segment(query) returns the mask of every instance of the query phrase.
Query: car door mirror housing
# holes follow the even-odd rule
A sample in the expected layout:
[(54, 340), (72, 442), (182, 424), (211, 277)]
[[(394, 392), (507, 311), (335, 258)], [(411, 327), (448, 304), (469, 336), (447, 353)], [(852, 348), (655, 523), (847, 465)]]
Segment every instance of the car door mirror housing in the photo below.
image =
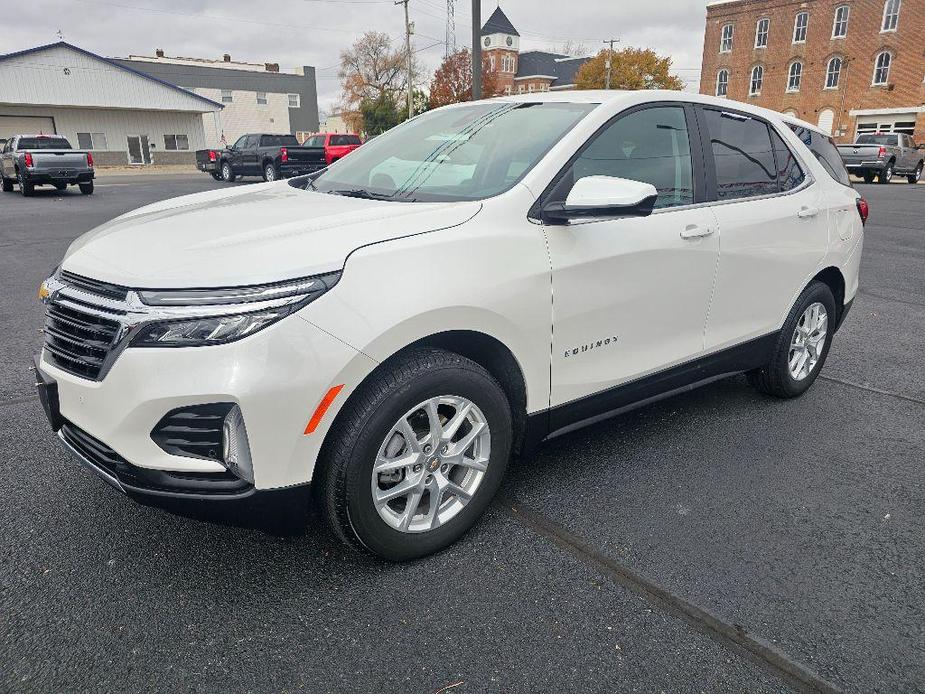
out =
[(584, 177), (575, 182), (564, 203), (560, 202), (549, 203), (544, 208), (544, 214), (552, 222), (564, 223), (572, 219), (593, 217), (602, 218), (636, 217), (647, 216), (652, 213), (658, 196), (657, 190), (652, 184), (618, 177), (596, 175)]

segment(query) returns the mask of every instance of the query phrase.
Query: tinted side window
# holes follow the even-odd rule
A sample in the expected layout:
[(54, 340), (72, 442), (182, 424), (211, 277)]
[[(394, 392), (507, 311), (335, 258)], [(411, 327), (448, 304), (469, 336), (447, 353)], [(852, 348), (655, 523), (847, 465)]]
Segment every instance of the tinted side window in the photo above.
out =
[(706, 108), (705, 114), (716, 171), (717, 199), (724, 200), (746, 198), (778, 193), (778, 178), (768, 128), (764, 122), (749, 117)]
[(843, 185), (851, 186), (850, 179), (837, 148), (832, 139), (814, 130), (795, 125), (787, 124), (791, 129), (809, 149), (832, 178)]
[(552, 199), (559, 201), (564, 200), (575, 181), (587, 176), (598, 175), (612, 176), (650, 183), (658, 190), (657, 208), (691, 204), (694, 199), (692, 165), (689, 137), (684, 109), (676, 105), (644, 109), (619, 118), (596, 136), (594, 140), (581, 153), (556, 187)]
[(359, 145), (360, 143), (359, 137), (355, 135), (331, 135), (331, 146)]
[(771, 135), (778, 175), (779, 191), (785, 192), (796, 188), (802, 184), (805, 179), (805, 175), (793, 153), (776, 131), (772, 127)]

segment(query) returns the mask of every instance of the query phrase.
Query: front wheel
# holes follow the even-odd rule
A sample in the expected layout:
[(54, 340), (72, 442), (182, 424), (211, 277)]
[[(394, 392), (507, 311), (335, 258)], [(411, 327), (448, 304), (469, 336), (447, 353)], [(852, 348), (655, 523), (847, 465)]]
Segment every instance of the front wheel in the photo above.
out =
[(923, 172), (923, 168), (925, 168), (925, 163), (920, 161), (917, 166), (913, 174), (908, 175), (907, 179), (910, 184), (917, 184), (920, 180)]
[(780, 333), (768, 364), (747, 374), (750, 383), (760, 391), (781, 398), (792, 398), (803, 394), (812, 385), (822, 368), (830, 348), (836, 322), (836, 305), (831, 289), (822, 282), (813, 281), (803, 292), (795, 303)]
[(878, 182), (880, 184), (886, 184), (890, 183), (893, 177), (894, 171), (894, 163), (890, 163), (883, 169), (879, 175)]
[(223, 162), (221, 169), (221, 176), (222, 180), (228, 183), (235, 182), (236, 176), (231, 166), (228, 162)]
[(279, 178), (276, 166), (272, 163), (267, 163), (264, 167), (263, 173), (263, 177), (264, 181), (271, 182), (275, 181)]
[(412, 350), (385, 365), (354, 393), (330, 431), (320, 461), (320, 493), (326, 517), (340, 538), (388, 560), (401, 561), (419, 558), (444, 548), (464, 534), (482, 514), (499, 487), (511, 453), (512, 425), (510, 406), (499, 383), (480, 365), (455, 353), (433, 349)]

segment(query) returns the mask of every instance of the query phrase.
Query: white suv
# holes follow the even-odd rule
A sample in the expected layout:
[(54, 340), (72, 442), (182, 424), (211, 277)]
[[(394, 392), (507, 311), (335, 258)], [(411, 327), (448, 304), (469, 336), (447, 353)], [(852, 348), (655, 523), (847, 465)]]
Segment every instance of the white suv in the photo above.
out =
[(77, 239), (40, 291), (47, 305), (44, 348), (38, 363), (39, 390), (53, 426), (71, 451), (112, 485), (135, 496), (226, 500), (309, 483), (338, 535), (390, 560), (418, 557), (447, 546), (474, 523), (495, 494), (511, 455), (528, 453), (541, 441), (644, 402), (743, 371), (760, 391), (781, 397), (799, 396), (813, 383), (857, 290), (866, 204), (851, 186), (832, 141), (815, 127), (751, 106), (682, 92), (588, 92), (533, 94), (451, 106), (421, 114), (311, 177), (180, 197), (132, 211)]

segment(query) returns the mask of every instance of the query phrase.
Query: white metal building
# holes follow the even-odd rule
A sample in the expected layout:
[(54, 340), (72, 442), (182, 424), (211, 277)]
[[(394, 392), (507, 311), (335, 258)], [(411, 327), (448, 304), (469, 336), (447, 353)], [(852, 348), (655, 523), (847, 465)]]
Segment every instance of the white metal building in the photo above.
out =
[(67, 137), (73, 146), (92, 150), (96, 163), (103, 165), (132, 164), (176, 164), (193, 162), (195, 149), (205, 148), (204, 113), (216, 121), (216, 128), (220, 128), (220, 103), (64, 42), (48, 45), (0, 56), (0, 139), (18, 133), (56, 133)]

